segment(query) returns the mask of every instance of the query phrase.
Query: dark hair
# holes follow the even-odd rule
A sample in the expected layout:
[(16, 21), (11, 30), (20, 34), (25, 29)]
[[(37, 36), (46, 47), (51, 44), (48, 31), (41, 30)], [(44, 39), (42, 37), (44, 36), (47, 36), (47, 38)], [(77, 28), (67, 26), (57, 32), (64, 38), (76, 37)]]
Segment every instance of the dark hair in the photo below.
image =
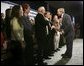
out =
[(21, 18), (19, 17), (20, 5), (15, 5), (12, 9), (11, 18), (12, 20), (15, 16), (18, 20), (19, 25), (20, 23), (20, 27), (21, 25), (22, 27)]
[(13, 18), (14, 17), (20, 18), (19, 17), (20, 5), (15, 5), (12, 9), (11, 17)]
[(22, 5), (23, 10), (24, 12), (26, 8), (27, 9), (30, 7), (29, 4), (25, 3), (23, 4)]
[(5, 14), (6, 12), (6, 18), (9, 17), (7, 18), (11, 17), (11, 11), (13, 11), (9, 8), (10, 9), (6, 9)]

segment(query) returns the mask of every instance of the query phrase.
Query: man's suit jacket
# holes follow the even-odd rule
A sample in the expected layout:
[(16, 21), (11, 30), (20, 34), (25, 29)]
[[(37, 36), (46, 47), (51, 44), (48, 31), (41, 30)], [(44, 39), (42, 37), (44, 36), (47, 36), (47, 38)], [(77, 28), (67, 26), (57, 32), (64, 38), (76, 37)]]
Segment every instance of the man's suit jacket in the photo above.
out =
[(36, 37), (38, 37), (42, 38), (46, 36), (46, 25), (48, 25), (50, 23), (46, 20), (45, 20), (44, 16), (42, 14), (38, 13), (35, 19), (35, 31)]
[(63, 16), (61, 29), (65, 30), (64, 31), (64, 34), (65, 36), (70, 33), (71, 35), (73, 32), (73, 23), (72, 25), (71, 17), (67, 14), (65, 13)]
[(30, 21), (29, 22), (29, 17), (27, 16), (23, 16), (22, 18), (22, 22), (24, 26), (24, 33), (26, 34), (27, 32), (27, 35), (31, 36), (33, 33), (32, 25)]

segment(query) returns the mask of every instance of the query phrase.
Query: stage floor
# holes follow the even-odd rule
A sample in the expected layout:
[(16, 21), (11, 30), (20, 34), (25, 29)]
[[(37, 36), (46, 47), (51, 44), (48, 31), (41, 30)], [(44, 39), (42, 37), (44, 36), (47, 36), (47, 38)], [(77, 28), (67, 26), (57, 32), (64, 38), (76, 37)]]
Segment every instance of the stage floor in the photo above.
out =
[(61, 54), (65, 53), (66, 47), (67, 46), (62, 46), (64, 47), (60, 48), (60, 51), (54, 53), (54, 56), (53, 56), (49, 58), (53, 58), (49, 60), (45, 60), (43, 61), (48, 63), (48, 65), (83, 65), (83, 39), (75, 39), (73, 43), (73, 49), (72, 58), (70, 59), (63, 59), (61, 56)]

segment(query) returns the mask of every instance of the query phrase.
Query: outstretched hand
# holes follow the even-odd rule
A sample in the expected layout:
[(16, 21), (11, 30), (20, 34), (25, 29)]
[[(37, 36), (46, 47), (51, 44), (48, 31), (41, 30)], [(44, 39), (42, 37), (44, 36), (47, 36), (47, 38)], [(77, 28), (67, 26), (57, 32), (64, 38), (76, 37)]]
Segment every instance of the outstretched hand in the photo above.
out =
[(55, 27), (55, 26), (51, 26), (51, 30), (56, 28)]

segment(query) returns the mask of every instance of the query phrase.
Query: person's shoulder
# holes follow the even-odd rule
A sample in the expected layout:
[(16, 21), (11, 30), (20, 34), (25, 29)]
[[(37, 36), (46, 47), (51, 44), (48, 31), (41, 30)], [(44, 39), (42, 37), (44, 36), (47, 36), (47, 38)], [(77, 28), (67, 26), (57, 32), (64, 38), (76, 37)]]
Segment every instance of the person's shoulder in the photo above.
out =
[(56, 15), (53, 15), (54, 18)]
[(38, 17), (40, 14), (39, 13), (35, 16)]
[(70, 18), (70, 15), (65, 13), (64, 16), (66, 18)]
[(67, 16), (71, 16), (69, 14), (66, 13), (63, 15)]
[(36, 15), (36, 18), (40, 18), (44, 16), (43, 15), (39, 13)]

